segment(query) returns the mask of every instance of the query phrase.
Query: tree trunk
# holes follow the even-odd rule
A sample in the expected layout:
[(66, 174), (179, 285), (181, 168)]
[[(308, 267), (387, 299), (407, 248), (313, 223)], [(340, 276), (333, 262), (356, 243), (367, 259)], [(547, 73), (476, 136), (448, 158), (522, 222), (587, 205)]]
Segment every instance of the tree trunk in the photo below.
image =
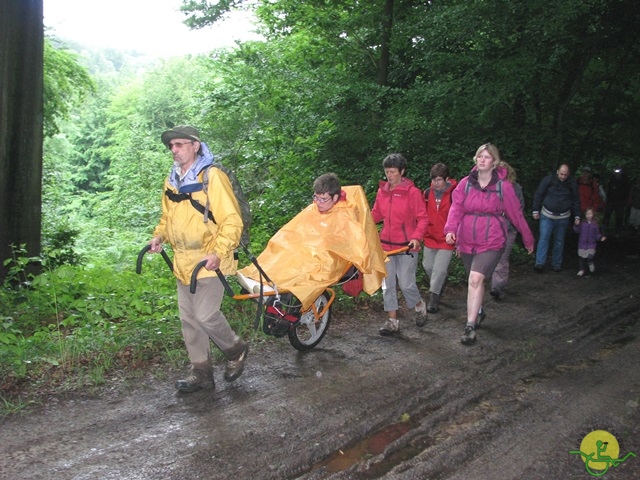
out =
[(378, 77), (377, 81), (379, 85), (383, 86), (387, 85), (390, 60), (390, 49), (393, 21), (394, 0), (386, 0), (385, 5), (382, 24), (381, 49), (380, 58), (378, 68)]
[(1, 0), (0, 5), (0, 281), (5, 280), (9, 266), (3, 266), (4, 260), (11, 257), (11, 245), (26, 245), (28, 256), (39, 255), (41, 246), (41, 204), (43, 105), (43, 0)]

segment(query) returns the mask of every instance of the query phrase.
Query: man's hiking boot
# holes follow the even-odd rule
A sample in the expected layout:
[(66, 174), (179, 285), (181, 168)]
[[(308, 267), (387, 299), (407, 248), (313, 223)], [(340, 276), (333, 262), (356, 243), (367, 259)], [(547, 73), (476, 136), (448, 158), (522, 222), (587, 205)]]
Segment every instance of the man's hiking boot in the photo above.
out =
[(425, 302), (421, 299), (418, 305), (422, 305), (420, 307), (418, 306), (415, 307), (415, 319), (417, 327), (422, 327), (426, 324), (428, 315), (427, 312), (427, 306)]
[(463, 335), (461, 338), (461, 343), (464, 345), (472, 345), (476, 340), (476, 333), (475, 329), (473, 325), (467, 324), (464, 331)]
[(427, 312), (432, 313), (437, 313), (439, 310), (439, 304), (441, 296), (441, 295), (431, 292), (430, 297), (429, 303), (427, 307)]
[(181, 379), (176, 382), (175, 386), (178, 391), (185, 393), (191, 393), (206, 387), (210, 386), (214, 387), (215, 385), (213, 378), (213, 370), (209, 361), (204, 362), (191, 364), (190, 373), (185, 379)]
[(226, 381), (231, 382), (235, 380), (240, 377), (243, 371), (245, 362), (247, 357), (249, 348), (247, 343), (240, 340), (234, 348), (242, 348), (241, 352), (236, 358), (228, 360), (227, 362), (224, 376)]
[(496, 288), (492, 288), (490, 291), (490, 296), (494, 298), (494, 300), (498, 301), (502, 300), (503, 296), (502, 297), (502, 292)]
[(379, 330), (379, 334), (383, 336), (389, 336), (395, 334), (399, 332), (399, 320), (395, 319), (389, 318), (385, 323)]

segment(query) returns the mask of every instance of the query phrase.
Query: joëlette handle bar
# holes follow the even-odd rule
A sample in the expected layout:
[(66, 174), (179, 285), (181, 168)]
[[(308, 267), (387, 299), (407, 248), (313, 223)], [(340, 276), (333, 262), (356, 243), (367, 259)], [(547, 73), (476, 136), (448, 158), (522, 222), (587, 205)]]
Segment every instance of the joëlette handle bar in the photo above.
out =
[[(190, 293), (194, 294), (196, 290), (198, 272), (206, 265), (207, 261), (203, 260), (197, 264), (193, 271), (191, 278), (190, 285)], [(215, 270), (218, 277), (223, 285), (226, 292), (232, 297), (234, 296), (234, 292), (219, 268)]]
[(410, 247), (411, 246), (407, 245), (405, 246), (394, 250), (386, 251), (385, 252), (386, 256), (391, 256), (403, 254), (410, 255), (413, 253), (410, 251)]
[[(240, 246), (249, 258), (252, 263), (257, 269), (260, 274), (264, 278), (267, 283), (272, 284), (271, 280), (259, 264), (256, 258), (242, 242), (239, 246)], [(196, 292), (197, 276), (199, 271), (206, 263), (206, 261), (201, 261), (194, 269), (191, 277), (190, 290), (192, 294)], [(224, 275), (218, 268), (215, 272), (222, 283), (226, 292), (232, 297), (236, 296), (228, 283)]]
[[(206, 260), (200, 262), (195, 268), (191, 278), (190, 293), (195, 293), (197, 280), (197, 275), (200, 269), (206, 265)], [(142, 261), (146, 253), (151, 249), (151, 245), (147, 244), (138, 254), (136, 266), (136, 273), (140, 275), (142, 268)], [(233, 291), (220, 270), (215, 270), (227, 293), (232, 296), (234, 295)], [(161, 249), (161, 254), (171, 271), (173, 271), (173, 263), (164, 249)]]
[[(136, 268), (136, 273), (141, 275), (142, 265), (142, 261), (145, 254), (151, 249), (151, 245), (149, 244), (142, 249), (138, 255), (137, 259)], [(162, 249), (160, 253), (167, 264), (170, 270), (173, 271), (173, 263), (164, 249)]]

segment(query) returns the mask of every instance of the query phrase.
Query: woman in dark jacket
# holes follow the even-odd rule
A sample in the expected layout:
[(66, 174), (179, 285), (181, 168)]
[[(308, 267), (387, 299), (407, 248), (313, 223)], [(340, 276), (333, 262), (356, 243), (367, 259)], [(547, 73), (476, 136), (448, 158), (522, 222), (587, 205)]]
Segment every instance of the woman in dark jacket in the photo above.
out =
[[(502, 291), (508, 282), (510, 265), (509, 262), (510, 254), (514, 245), (518, 232), (509, 220), (508, 225), (505, 248), (491, 277), (491, 286), (490, 295), (497, 300), (501, 300), (503, 296)], [(516, 171), (507, 162), (501, 161), (499, 165), (507, 170), (507, 175), (506, 179), (513, 185), (514, 191), (520, 203), (522, 212), (524, 212), (525, 202), (521, 185), (516, 182)]]

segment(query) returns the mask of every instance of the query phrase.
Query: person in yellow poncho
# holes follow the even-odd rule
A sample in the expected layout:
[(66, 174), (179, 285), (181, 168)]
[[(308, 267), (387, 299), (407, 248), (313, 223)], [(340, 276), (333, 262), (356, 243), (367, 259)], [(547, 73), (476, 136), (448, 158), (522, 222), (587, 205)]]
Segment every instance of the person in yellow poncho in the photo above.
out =
[[(385, 258), (363, 189), (359, 186), (341, 186), (337, 176), (330, 172), (317, 178), (314, 182), (313, 202), (276, 233), (270, 240), (265, 249), (257, 258), (257, 262), (278, 288), (289, 291), (299, 299), (304, 312), (327, 287), (338, 282), (352, 264), (363, 274), (363, 290), (371, 295), (380, 288), (383, 279), (386, 275)], [(259, 283), (260, 277), (256, 267), (251, 265), (238, 271), (239, 277), (246, 277)]]

